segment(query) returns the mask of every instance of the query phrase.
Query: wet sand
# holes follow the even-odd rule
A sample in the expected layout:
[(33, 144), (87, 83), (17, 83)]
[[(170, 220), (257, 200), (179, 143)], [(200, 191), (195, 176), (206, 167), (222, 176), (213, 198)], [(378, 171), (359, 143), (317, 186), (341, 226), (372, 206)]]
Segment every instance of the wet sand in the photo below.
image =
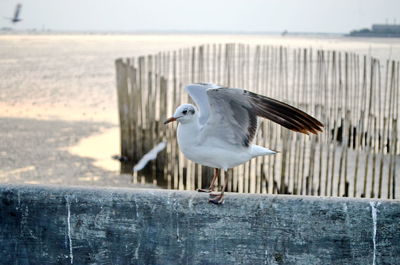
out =
[(91, 158), (85, 158), (74, 154), (69, 151), (70, 146), (77, 145), (81, 139), (106, 129), (112, 128), (113, 125), (105, 123), (95, 123), (79, 121), (74, 122), (57, 120), (44, 120), (20, 118), (0, 118), (0, 151), (1, 168), (0, 175), (0, 182), (15, 183), (48, 184), (89, 185), (120, 185), (122, 181), (128, 184), (127, 177), (118, 176), (117, 172), (110, 171), (94, 165), (95, 161)]

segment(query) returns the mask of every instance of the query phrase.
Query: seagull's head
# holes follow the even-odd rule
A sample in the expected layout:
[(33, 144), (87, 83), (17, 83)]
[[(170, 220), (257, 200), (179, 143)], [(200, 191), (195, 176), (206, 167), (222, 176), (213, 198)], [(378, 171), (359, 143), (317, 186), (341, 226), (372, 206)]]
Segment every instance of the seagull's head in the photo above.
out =
[(181, 104), (176, 110), (173, 116), (164, 121), (164, 125), (173, 121), (177, 121), (181, 123), (185, 123), (189, 122), (193, 120), (197, 112), (196, 107), (191, 104)]

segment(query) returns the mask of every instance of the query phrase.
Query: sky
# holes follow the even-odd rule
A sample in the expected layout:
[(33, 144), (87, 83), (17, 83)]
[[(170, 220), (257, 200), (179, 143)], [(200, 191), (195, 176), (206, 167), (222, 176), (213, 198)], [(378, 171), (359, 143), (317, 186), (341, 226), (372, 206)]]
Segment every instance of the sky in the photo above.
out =
[(5, 19), (0, 19), (0, 28), (11, 26), (16, 29), (41, 29), (83, 31), (204, 31), (251, 32), (281, 32), (285, 30), (292, 32), (310, 32), (345, 33), (355, 29), (368, 28), (374, 23), (394, 23), (395, 18), (400, 24), (400, 0), (199, 0), (193, 1), (187, 0), (47, 0), (0, 0), (0, 17), (9, 17), (13, 15), (16, 4), (20, 2), (23, 6), (21, 13), (22, 22), (14, 26)]

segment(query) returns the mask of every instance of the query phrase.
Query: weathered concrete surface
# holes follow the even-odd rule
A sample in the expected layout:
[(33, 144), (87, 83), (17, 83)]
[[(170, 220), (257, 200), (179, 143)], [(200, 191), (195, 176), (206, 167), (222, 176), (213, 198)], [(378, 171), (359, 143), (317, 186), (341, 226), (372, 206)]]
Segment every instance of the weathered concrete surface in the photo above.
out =
[(207, 203), (207, 195), (202, 193), (163, 190), (119, 189), (0, 185), (0, 264), (7, 264), (400, 264), (400, 202), (379, 200), (228, 194), (224, 205), (218, 206)]

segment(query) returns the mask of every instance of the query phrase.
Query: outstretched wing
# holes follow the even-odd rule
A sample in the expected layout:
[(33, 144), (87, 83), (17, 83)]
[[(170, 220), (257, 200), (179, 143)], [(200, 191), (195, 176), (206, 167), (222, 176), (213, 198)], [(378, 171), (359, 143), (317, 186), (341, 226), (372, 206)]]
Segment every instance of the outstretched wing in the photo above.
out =
[(218, 86), (211, 84), (203, 83), (199, 83), (197, 84), (192, 84), (185, 87), (186, 92), (188, 93), (197, 106), (199, 110), (199, 121), (201, 126), (203, 126), (207, 121), (209, 117), (210, 113), (210, 107), (207, 93), (207, 89), (212, 88), (218, 88)]
[(312, 133), (317, 134), (318, 132), (322, 132), (323, 124), (319, 121), (301, 110), (285, 103), (265, 96), (260, 95), (247, 91), (243, 90), (244, 95), (250, 103), (255, 114), (264, 118), (266, 118), (277, 123), (290, 130), (306, 134)]
[(233, 88), (225, 88), (210, 84), (195, 84), (187, 87), (186, 89), (199, 108), (200, 114), (199, 121), (202, 128), (202, 136), (206, 138), (213, 137), (224, 140), (232, 144), (240, 144), (246, 147), (250, 145), (256, 134), (258, 123), (258, 116), (271, 120), (291, 130), (307, 134), (311, 132), (315, 134), (324, 126), (319, 121), (302, 111), (285, 103), (241, 89)]
[(21, 4), (17, 4), (14, 15), (13, 19), (15, 20), (19, 20), (19, 16), (22, 5)]

